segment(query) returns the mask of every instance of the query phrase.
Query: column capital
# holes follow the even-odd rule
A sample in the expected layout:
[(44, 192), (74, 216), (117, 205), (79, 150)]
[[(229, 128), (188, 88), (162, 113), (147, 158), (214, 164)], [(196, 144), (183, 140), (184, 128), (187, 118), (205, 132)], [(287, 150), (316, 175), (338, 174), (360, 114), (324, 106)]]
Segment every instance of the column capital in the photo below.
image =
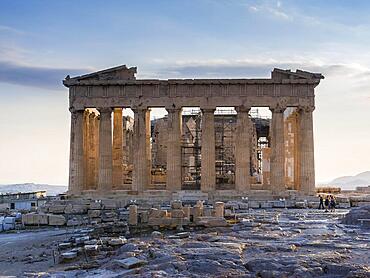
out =
[(150, 111), (150, 108), (149, 108), (145, 106), (132, 106), (131, 109), (134, 113), (149, 111)]
[(283, 113), (285, 110), (286, 108), (287, 107), (279, 104), (275, 104), (277, 105), (270, 106), (269, 108), (272, 113)]
[(309, 105), (301, 105), (303, 106), (299, 106), (297, 107), (298, 111), (302, 111), (303, 112), (308, 113), (312, 112), (311, 113), (315, 110), (315, 106)]
[(165, 107), (166, 111), (169, 113), (176, 113), (181, 111), (182, 109), (182, 107)]
[(239, 113), (249, 113), (249, 112), (251, 108), (250, 106), (246, 106), (242, 105), (243, 106), (239, 106), (235, 107), (236, 112)]
[(74, 107), (70, 107), (69, 110), (72, 114), (77, 113), (82, 113), (86, 110), (84, 109), (77, 109)]
[(202, 107), (200, 108), (202, 113), (214, 113), (216, 109), (217, 108), (209, 107)]
[(108, 107), (101, 107), (96, 109), (100, 112), (98, 113), (112, 113), (113, 109), (114, 108)]

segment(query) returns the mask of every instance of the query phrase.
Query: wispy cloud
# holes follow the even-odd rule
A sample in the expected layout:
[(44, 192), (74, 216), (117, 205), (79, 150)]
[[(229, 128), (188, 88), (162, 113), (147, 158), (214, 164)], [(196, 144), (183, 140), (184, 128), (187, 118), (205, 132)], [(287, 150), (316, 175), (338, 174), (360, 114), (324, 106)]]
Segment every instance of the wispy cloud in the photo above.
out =
[(4, 25), (0, 25), (0, 32), (9, 32), (14, 34), (21, 35), (25, 34), (27, 33), (23, 31), (9, 26)]
[(297, 69), (297, 68), (314, 72), (319, 72), (329, 76), (352, 76), (356, 75), (357, 78), (364, 75), (369, 72), (369, 69), (355, 64), (336, 64), (324, 63), (320, 61), (298, 60), (282, 60), (269, 59), (264, 59), (226, 60), (218, 59), (214, 60), (178, 61), (166, 64), (162, 61), (158, 62), (158, 73), (160, 77), (198, 77), (196, 78), (203, 77), (213, 78), (220, 77), (260, 77), (269, 77), (271, 70), (276, 67), (286, 69)]
[(285, 11), (281, 1), (272, 2), (268, 1), (269, 2), (264, 2), (260, 4), (252, 5), (247, 5), (249, 11), (255, 13), (260, 13), (275, 17), (276, 18), (288, 21), (292, 21), (293, 20), (293, 16)]
[(0, 61), (0, 82), (2, 82), (19, 85), (36, 87), (46, 89), (50, 89), (57, 90), (63, 88), (62, 81), (66, 75), (79, 75), (85, 73), (89, 71), (88, 69), (81, 69), (49, 67), (39, 67), (21, 64), (13, 62), (5, 61)]

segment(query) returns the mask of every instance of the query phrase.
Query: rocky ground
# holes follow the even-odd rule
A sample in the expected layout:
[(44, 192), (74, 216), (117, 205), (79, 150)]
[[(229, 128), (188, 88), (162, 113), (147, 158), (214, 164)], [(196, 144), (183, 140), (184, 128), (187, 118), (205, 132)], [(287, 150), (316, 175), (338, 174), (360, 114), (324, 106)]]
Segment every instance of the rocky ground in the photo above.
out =
[[(126, 243), (116, 248), (106, 248), (98, 252), (93, 256), (82, 256), (77, 260), (66, 263), (54, 263), (52, 251), (57, 244), (76, 234), (74, 230), (51, 230), (40, 232), (29, 232), (18, 235), (0, 235), (0, 274), (33, 277), (233, 277), (370, 277), (370, 230), (359, 226), (342, 225), (340, 220), (347, 211), (341, 210), (332, 213), (315, 210), (281, 210), (252, 210), (240, 215), (241, 222), (230, 227), (193, 230), (176, 236), (176, 231), (164, 231), (132, 236)], [(124, 259), (133, 257), (140, 259), (138, 266), (131, 269), (124, 268)]]

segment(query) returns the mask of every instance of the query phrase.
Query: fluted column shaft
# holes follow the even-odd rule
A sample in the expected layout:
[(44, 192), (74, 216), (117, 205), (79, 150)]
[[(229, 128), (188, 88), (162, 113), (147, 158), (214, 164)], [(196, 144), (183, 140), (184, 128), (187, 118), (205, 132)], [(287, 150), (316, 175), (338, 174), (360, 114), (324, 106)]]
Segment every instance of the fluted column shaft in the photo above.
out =
[(248, 115), (250, 108), (240, 107), (236, 108), (237, 112), (236, 136), (235, 147), (235, 186), (237, 191), (246, 192), (250, 191), (250, 136), (249, 115)]
[(101, 192), (108, 193), (112, 188), (112, 122), (111, 118), (112, 110), (111, 108), (103, 108), (99, 109), (100, 115), (99, 140), (99, 177), (98, 188)]
[(122, 108), (114, 108), (113, 117), (113, 189), (123, 189), (123, 121)]
[(303, 107), (299, 109), (299, 155), (300, 171), (299, 180), (301, 184), (300, 188), (302, 192), (307, 195), (315, 195), (315, 179), (314, 156), (314, 149), (313, 126), (313, 115), (314, 107)]
[(177, 191), (181, 190), (182, 181), (181, 170), (181, 142), (182, 126), (181, 109), (165, 108), (168, 112), (168, 128), (167, 151), (167, 166), (166, 170), (167, 178), (166, 184), (167, 190), (173, 191)]
[(271, 188), (274, 194), (279, 194), (285, 191), (285, 156), (284, 133), (284, 112), (285, 108), (277, 107), (269, 109), (272, 111), (271, 136), (271, 147), (270, 170), (270, 180)]
[(150, 140), (150, 112), (148, 109), (140, 108), (134, 108), (134, 137), (133, 141), (134, 151), (133, 185), (132, 189), (141, 192), (149, 187), (151, 180), (151, 163)]
[(71, 123), (70, 146), (70, 150), (69, 173), (69, 188), (68, 190), (69, 194), (78, 195), (82, 192), (84, 185), (84, 152), (83, 148), (84, 144), (83, 140), (84, 120), (84, 110), (78, 110), (70, 109), (71, 113)]
[(202, 126), (201, 149), (201, 191), (205, 192), (215, 191), (216, 176), (215, 169), (215, 140), (214, 117), (214, 113), (215, 109), (202, 109)]
[(96, 175), (97, 156), (96, 133), (96, 117), (95, 113), (89, 113), (88, 117), (87, 142), (86, 146), (87, 148), (87, 161), (86, 174), (87, 178), (85, 179), (87, 180), (86, 189), (92, 190), (97, 188)]

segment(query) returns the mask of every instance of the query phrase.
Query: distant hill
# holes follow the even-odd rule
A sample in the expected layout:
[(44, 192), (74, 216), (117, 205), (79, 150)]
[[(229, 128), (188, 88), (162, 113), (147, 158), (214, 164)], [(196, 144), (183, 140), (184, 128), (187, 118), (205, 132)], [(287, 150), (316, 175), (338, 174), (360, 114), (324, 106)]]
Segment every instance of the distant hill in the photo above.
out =
[(366, 171), (361, 173), (354, 176), (347, 176), (339, 177), (333, 180), (328, 184), (333, 185), (335, 185), (340, 187), (343, 189), (354, 189), (358, 186), (366, 186), (370, 185), (370, 171)]
[(0, 185), (0, 193), (11, 193), (26, 192), (30, 192), (42, 190), (45, 190), (47, 195), (51, 196), (59, 194), (66, 192), (67, 188), (67, 186), (56, 185), (42, 184), (29, 183), (26, 183), (22, 184), (16, 184)]

